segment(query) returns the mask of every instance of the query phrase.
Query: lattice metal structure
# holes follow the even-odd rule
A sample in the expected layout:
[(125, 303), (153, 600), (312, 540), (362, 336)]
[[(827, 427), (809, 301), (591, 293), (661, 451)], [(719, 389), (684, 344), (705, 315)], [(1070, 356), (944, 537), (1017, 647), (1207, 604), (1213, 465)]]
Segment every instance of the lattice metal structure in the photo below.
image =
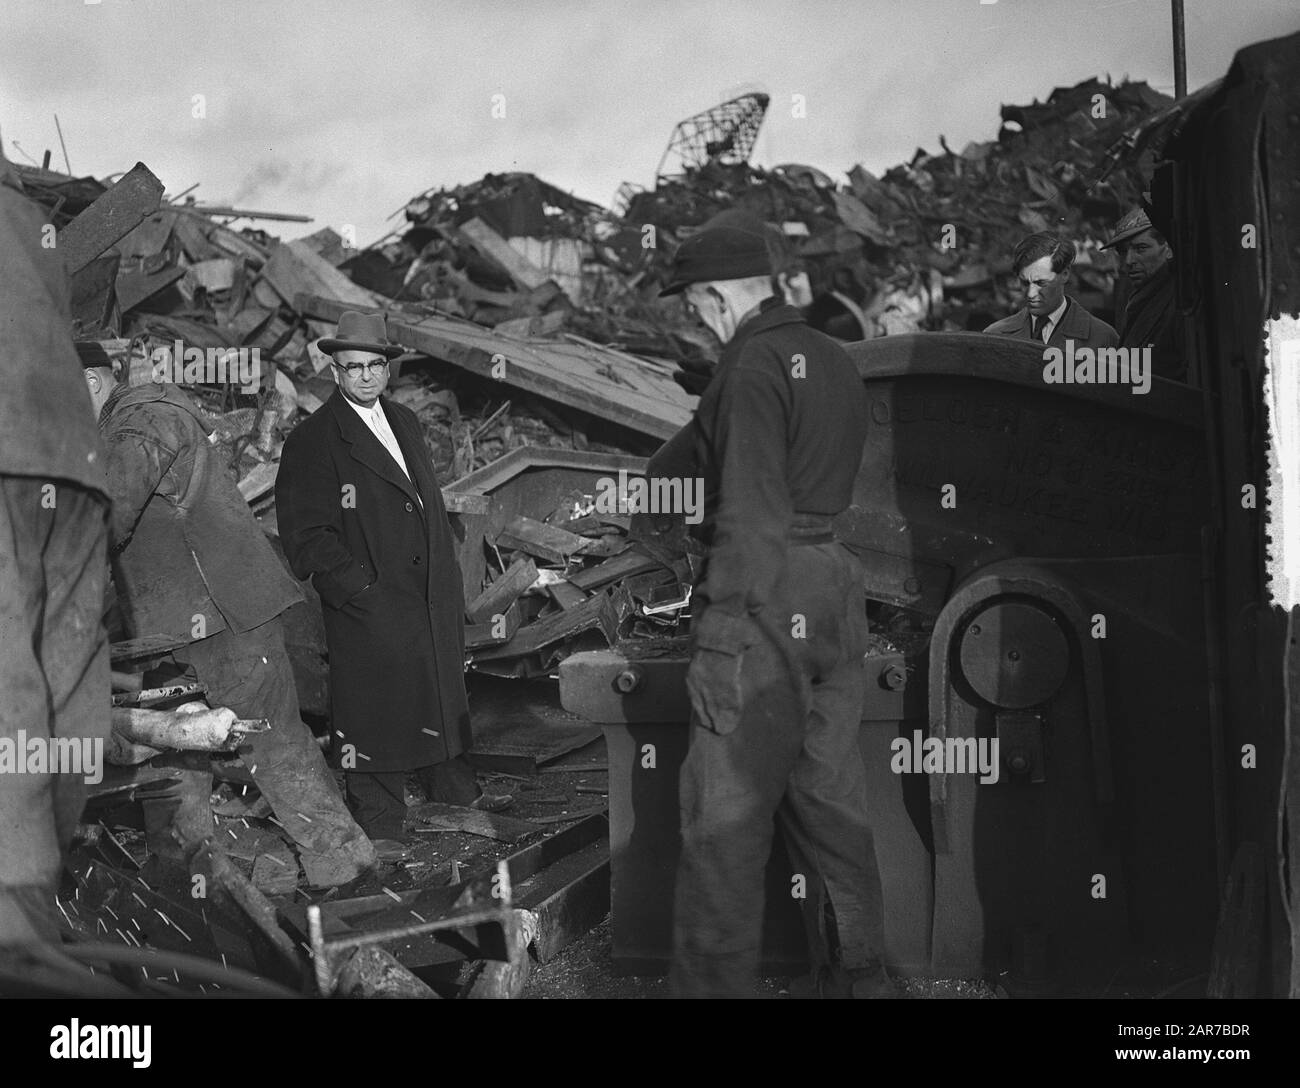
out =
[(733, 164), (747, 161), (752, 152), (770, 100), (768, 94), (752, 93), (734, 98), (684, 120), (677, 125), (656, 171), (656, 182), (678, 175), (714, 160)]

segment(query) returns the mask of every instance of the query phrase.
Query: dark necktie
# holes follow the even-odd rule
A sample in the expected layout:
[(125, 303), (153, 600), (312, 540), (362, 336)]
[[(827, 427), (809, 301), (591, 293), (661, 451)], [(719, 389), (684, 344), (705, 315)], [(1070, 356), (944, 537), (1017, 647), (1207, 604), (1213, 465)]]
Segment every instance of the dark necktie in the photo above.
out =
[(1041, 342), (1043, 329), (1046, 325), (1048, 320), (1048, 316), (1033, 316), (1031, 318), (1033, 339)]

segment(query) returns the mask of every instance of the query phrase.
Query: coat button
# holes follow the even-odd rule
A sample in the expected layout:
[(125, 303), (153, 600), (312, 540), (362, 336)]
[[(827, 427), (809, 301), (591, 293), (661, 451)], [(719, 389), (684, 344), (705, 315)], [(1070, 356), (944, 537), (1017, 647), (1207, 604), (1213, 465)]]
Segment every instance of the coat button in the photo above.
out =
[(412, 561), (414, 565), (420, 565), (422, 562), (422, 557), (418, 556), (414, 556)]
[(414, 508), (413, 504), (408, 500), (405, 504), (405, 510), (408, 512), (413, 512)]

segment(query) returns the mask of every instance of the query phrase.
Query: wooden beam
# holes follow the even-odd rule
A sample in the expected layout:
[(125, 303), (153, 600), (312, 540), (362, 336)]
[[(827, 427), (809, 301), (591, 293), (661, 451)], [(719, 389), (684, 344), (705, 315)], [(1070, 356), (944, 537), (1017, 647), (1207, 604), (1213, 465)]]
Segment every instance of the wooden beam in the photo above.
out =
[(433, 316), (407, 315), (395, 310), (361, 306), (316, 294), (302, 293), (293, 298), (297, 311), (324, 320), (336, 321), (344, 310), (386, 313), (390, 339), (479, 376), (583, 412), (595, 418), (662, 440), (672, 436), (691, 419), (694, 401), (670, 376), (649, 367), (638, 368), (619, 353), (585, 345), (541, 340), (527, 341), (502, 336), (474, 324)]
[(160, 180), (142, 163), (138, 163), (115, 184), (58, 233), (56, 244), (70, 276), (110, 248), (158, 209), (164, 188)]
[(475, 216), (459, 227), (459, 234), (464, 240), (497, 265), (525, 290), (531, 290), (540, 287), (550, 279), (547, 273), (540, 269), (512, 247), (510, 243), (480, 219)]
[(292, 304), (297, 295), (304, 292), (326, 297), (342, 304), (339, 315), (345, 310), (374, 308), (376, 296), (359, 286), (302, 242), (291, 242), (275, 245), (261, 275), (286, 302)]
[(507, 610), (537, 579), (537, 569), (532, 559), (518, 558), (466, 608), (466, 615), (472, 624), (490, 623), (495, 615), (503, 615)]

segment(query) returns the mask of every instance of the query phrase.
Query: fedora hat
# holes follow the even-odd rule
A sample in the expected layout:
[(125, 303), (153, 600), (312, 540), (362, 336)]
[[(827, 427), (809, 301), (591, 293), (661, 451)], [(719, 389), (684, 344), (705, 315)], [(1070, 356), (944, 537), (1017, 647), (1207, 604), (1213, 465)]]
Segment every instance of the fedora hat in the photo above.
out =
[(316, 345), (322, 353), (331, 355), (347, 350), (363, 351), (381, 354), (390, 360), (403, 354), (405, 349), (387, 340), (385, 320), (383, 314), (368, 314), (356, 311), (345, 311), (340, 317), (334, 337), (321, 338)]
[(1151, 229), (1153, 225), (1146, 211), (1139, 207), (1131, 210), (1118, 220), (1114, 228), (1111, 238), (1098, 248), (1102, 249), (1109, 249), (1147, 230)]

